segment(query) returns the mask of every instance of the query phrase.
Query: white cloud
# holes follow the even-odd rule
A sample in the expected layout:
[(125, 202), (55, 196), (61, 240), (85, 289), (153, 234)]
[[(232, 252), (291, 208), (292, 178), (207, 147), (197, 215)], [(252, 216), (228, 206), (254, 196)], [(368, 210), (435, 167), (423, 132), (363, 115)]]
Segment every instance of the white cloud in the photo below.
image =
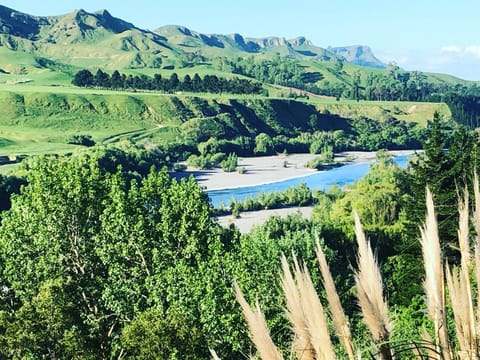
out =
[(441, 73), (453, 75), (464, 79), (480, 81), (480, 45), (461, 46), (451, 44), (437, 49), (429, 49), (405, 50), (396, 52), (391, 50), (387, 51), (375, 51), (375, 55), (384, 63), (395, 62), (402, 68), (409, 71), (416, 70), (437, 73)]
[(447, 45), (449, 46), (444, 46), (440, 49), (440, 53), (444, 55), (454, 56), (465, 57), (470, 57), (479, 58), (480, 60), (480, 45), (472, 45), (463, 47), (454, 45)]
[(461, 53), (462, 51), (463, 50), (459, 47), (454, 45), (447, 45), (449, 46), (444, 46), (439, 50), (443, 53)]
[(465, 48), (465, 53), (473, 56), (480, 59), (480, 45), (472, 45)]

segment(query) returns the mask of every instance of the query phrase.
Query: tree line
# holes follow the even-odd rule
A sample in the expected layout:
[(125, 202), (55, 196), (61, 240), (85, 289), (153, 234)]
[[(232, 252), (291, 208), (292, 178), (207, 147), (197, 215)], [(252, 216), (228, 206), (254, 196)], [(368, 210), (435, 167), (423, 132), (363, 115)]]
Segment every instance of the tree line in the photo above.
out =
[(205, 75), (202, 79), (196, 72), (193, 77), (188, 74), (181, 80), (176, 73), (172, 73), (169, 78), (165, 78), (160, 74), (155, 74), (153, 78), (145, 75), (127, 75), (116, 70), (110, 75), (99, 68), (94, 75), (89, 69), (83, 69), (76, 73), (72, 81), (73, 85), (81, 87), (95, 87), (118, 90), (155, 90), (170, 93), (179, 91), (194, 92), (225, 93), (242, 94), (257, 94), (262, 92), (262, 84), (249, 80), (236, 77), (229, 79), (224, 78), (213, 75)]
[(342, 82), (332, 83), (326, 79), (320, 84), (316, 83), (324, 79), (324, 75), (320, 72), (308, 72), (295, 60), (278, 56), (267, 60), (255, 61), (253, 57), (245, 58), (238, 58), (234, 60), (220, 57), (213, 60), (214, 67), (222, 71), (230, 72), (254, 78), (261, 82), (297, 88), (311, 92), (315, 94), (357, 100), (382, 101), (446, 102), (449, 106), (456, 121), (472, 128), (476, 127), (480, 122), (480, 95), (477, 85), (452, 84), (441, 82), (436, 83), (429, 81), (424, 73), (417, 71), (405, 71), (395, 64), (389, 64), (385, 73), (363, 73), (356, 71), (352, 74), (348, 74), (344, 69), (343, 60), (334, 60), (331, 70)]

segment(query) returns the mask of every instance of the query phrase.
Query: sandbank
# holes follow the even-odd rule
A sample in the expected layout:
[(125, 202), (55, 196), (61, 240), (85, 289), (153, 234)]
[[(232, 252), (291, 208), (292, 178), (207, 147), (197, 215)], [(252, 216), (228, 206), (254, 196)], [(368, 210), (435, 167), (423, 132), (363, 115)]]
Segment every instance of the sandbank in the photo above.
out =
[[(245, 168), (245, 173), (241, 174), (237, 172), (227, 173), (219, 168), (208, 170), (198, 170), (190, 168), (180, 173), (172, 173), (177, 177), (186, 177), (193, 175), (199, 184), (207, 190), (213, 190), (257, 185), (285, 180), (308, 175), (318, 171), (305, 167), (308, 161), (318, 156), (313, 154), (299, 154), (285, 155), (281, 154), (276, 156), (253, 157), (239, 158), (237, 166)], [(263, 224), (270, 216), (278, 216), (282, 217), (299, 212), (303, 218), (310, 218), (314, 207), (290, 207), (292, 208), (273, 209), (247, 212), (241, 212), (239, 218), (235, 218), (231, 215), (217, 217), (219, 222), (224, 228), (232, 223), (243, 233), (248, 233), (256, 225)], [(347, 163), (356, 163), (373, 162), (376, 158), (376, 152), (349, 151), (335, 154), (335, 161)], [(388, 152), (393, 156), (414, 154), (415, 150), (401, 150)]]
[[(199, 170), (188, 167), (186, 171), (173, 173), (171, 174), (178, 178), (193, 175), (198, 183), (207, 190), (212, 190), (227, 189), (248, 186), (252, 186), (281, 181), (304, 176), (317, 172), (317, 170), (308, 168), (305, 165), (312, 159), (319, 156), (314, 154), (294, 154), (288, 155), (280, 154), (275, 156), (249, 157), (240, 157), (238, 160), (238, 167), (243, 167), (246, 171), (242, 174), (235, 172), (226, 173), (220, 168), (216, 168), (208, 170)], [(336, 154), (335, 161), (352, 163), (373, 162), (376, 157), (376, 152), (349, 151)], [(388, 152), (393, 156), (408, 154), (412, 154), (414, 150), (400, 150)]]
[(272, 216), (278, 216), (282, 218), (292, 214), (299, 213), (304, 218), (310, 218), (313, 212), (313, 207), (292, 207), (288, 208), (243, 212), (240, 213), (240, 217), (236, 218), (231, 215), (228, 215), (217, 217), (219, 222), (223, 227), (227, 227), (231, 224), (234, 224), (242, 234), (249, 233), (254, 226), (263, 224), (266, 220)]

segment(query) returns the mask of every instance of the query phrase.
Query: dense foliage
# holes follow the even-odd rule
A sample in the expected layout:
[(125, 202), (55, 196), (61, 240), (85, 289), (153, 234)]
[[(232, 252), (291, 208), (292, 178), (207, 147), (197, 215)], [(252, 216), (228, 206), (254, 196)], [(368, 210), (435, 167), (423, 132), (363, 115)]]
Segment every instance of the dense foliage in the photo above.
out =
[[(384, 277), (387, 296), (398, 325), (392, 333), (392, 341), (421, 339), (422, 324), (429, 324), (421, 310), (425, 308), (420, 280), (423, 276), (418, 243), (418, 225), (424, 212), (422, 202), (425, 184), (435, 190), (444, 249), (451, 261), (459, 261), (451, 243), (457, 191), (470, 182), (477, 156), (478, 137), (464, 128), (450, 129), (436, 116), (427, 129), (424, 151), (407, 170), (400, 169), (382, 152), (366, 177), (343, 190), (336, 188), (314, 194), (305, 186), (232, 205), (232, 211), (315, 203), (312, 219), (302, 219), (298, 214), (282, 219), (274, 217), (244, 236), (234, 228), (223, 229), (215, 222), (207, 197), (192, 179), (179, 182), (170, 178), (165, 170), (158, 171), (150, 165), (163, 166), (167, 154), (160, 150), (148, 153), (125, 143), (124, 150), (94, 147), (72, 157), (43, 157), (27, 161), (22, 168), (27, 182), (2, 177), (2, 188), (11, 200), (11, 209), (3, 211), (0, 232), (0, 355), (5, 358), (127, 358), (208, 359), (209, 347), (215, 349), (221, 358), (242, 359), (253, 351), (231, 287), (235, 279), (251, 304), (257, 298), (268, 319), (275, 342), (288, 352), (291, 336), (284, 313), (278, 274), (281, 254), (291, 257), (292, 252), (306, 262), (317, 290), (322, 294), (315, 257), (315, 233), (321, 237), (342, 303), (351, 321), (357, 347), (368, 352), (372, 343), (358, 317), (353, 295), (354, 279), (348, 265), (356, 266), (352, 211), (357, 211), (377, 256)], [(345, 139), (332, 133), (304, 134), (313, 153)], [(276, 147), (275, 138), (265, 134), (253, 141), (239, 140), (260, 154)], [(225, 152), (225, 168), (233, 168), (237, 157), (231, 152)], [(219, 146), (211, 139), (201, 146), (202, 155)], [(368, 130), (372, 135), (378, 133), (378, 127)], [(345, 356), (338, 348), (338, 357)]]
[(169, 78), (164, 78), (159, 74), (155, 74), (153, 78), (143, 75), (131, 75), (121, 74), (116, 70), (110, 75), (99, 68), (94, 76), (89, 70), (85, 69), (76, 73), (72, 81), (73, 85), (81, 87), (95, 87), (119, 90), (156, 90), (170, 93), (179, 91), (196, 92), (221, 93), (246, 94), (257, 94), (262, 91), (262, 87), (260, 83), (236, 77), (229, 79), (224, 78), (213, 75), (205, 75), (202, 79), (197, 73), (192, 78), (187, 74), (182, 81), (174, 72)]

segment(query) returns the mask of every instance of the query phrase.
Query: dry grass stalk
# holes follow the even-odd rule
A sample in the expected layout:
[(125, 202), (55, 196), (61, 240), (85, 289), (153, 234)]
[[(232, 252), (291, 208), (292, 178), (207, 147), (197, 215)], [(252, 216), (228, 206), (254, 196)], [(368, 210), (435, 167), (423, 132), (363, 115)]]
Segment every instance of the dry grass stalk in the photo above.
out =
[(480, 333), (480, 275), (480, 189), (478, 176), (476, 170), (474, 173), (474, 189), (475, 207), (473, 215), (473, 222), (475, 229), (476, 236), (474, 249), (475, 261), (475, 275), (477, 286), (477, 310), (476, 314), (477, 328), (477, 334)]
[(435, 338), (439, 354), (441, 353), (445, 360), (451, 359), (447, 328), (446, 317), (444, 286), (444, 278), (437, 222), (435, 214), (432, 196), (427, 187), (426, 196), (426, 200), (427, 210), (426, 221), (421, 231), (421, 242), (425, 273), (424, 287), (426, 293), (429, 315), (434, 324), (435, 334)]
[(472, 304), (469, 303), (468, 290), (470, 286), (468, 279), (466, 280), (462, 273), (455, 270), (452, 272), (447, 265), (446, 274), (446, 278), (450, 296), (453, 305), (452, 307), (454, 318), (457, 338), (459, 343), (462, 356), (459, 356), (464, 359), (475, 359), (476, 349), (475, 333), (472, 333), (472, 328), (475, 332), (474, 325), (471, 321), (471, 314)]
[(213, 360), (220, 360), (220, 359), (215, 350), (210, 348), (209, 350)]
[(302, 305), (302, 301), (294, 279), (292, 275), (287, 260), (283, 254), (281, 260), (283, 273), (282, 275), (281, 282), (286, 301), (286, 315), (292, 326), (295, 337), (292, 345), (298, 359), (313, 360), (315, 359), (313, 347), (310, 341), (310, 337), (306, 321), (307, 314), (304, 313), (304, 309)]
[(325, 312), (318, 295), (315, 289), (308, 270), (304, 264), (303, 269), (298, 266), (298, 263), (295, 258), (295, 277), (300, 295), (304, 312), (306, 315), (305, 320), (309, 334), (311, 344), (314, 350), (315, 355), (315, 359), (320, 360), (320, 359), (327, 360), (335, 359), (335, 354), (329, 333), (325, 316)]
[(473, 216), (473, 222), (475, 229), (477, 237), (477, 242), (480, 235), (480, 189), (478, 177), (477, 173), (475, 170), (474, 177), (474, 185), (473, 183), (474, 190), (475, 208)]
[(372, 335), (375, 342), (380, 345), (380, 354), (383, 359), (392, 359), (391, 351), (387, 343), (388, 342), (391, 328), (391, 323), (388, 316), (388, 309), (387, 304), (383, 297), (383, 288), (381, 275), (375, 258), (371, 249), (370, 245), (365, 236), (357, 213), (355, 213), (355, 230), (358, 246), (358, 270), (355, 275), (357, 294), (364, 321)]
[(250, 330), (251, 338), (262, 359), (282, 360), (284, 358), (271, 339), (265, 319), (257, 301), (256, 309), (252, 309), (245, 299), (240, 289), (235, 282), (234, 286), (236, 298), (240, 305)]
[[(426, 358), (421, 351), (418, 352), (418, 358), (423, 359), (425, 358), (430, 359), (435, 359), (439, 358), (440, 354), (435, 351), (436, 350), (429, 346), (425, 346), (421, 348), (424, 350), (426, 354)], [(424, 344), (434, 344), (434, 343), (430, 335), (426, 329), (425, 328), (423, 329), (422, 338)]]
[[(477, 340), (477, 327), (470, 279), (471, 267), (471, 260), (469, 234), (469, 196), (468, 189), (465, 187), (464, 194), (464, 200), (459, 202), (459, 228), (458, 232), (459, 236), (459, 241), (461, 253), (461, 273), (460, 284), (463, 297), (464, 308), (459, 311), (466, 312), (464, 315), (469, 317), (462, 322), (464, 328), (463, 336), (467, 342), (467, 350), (470, 358), (476, 358)], [(455, 304), (454, 309), (457, 307), (457, 303), (452, 303)]]
[(461, 255), (461, 267), (468, 270), (470, 267), (471, 257), (470, 253), (469, 230), (469, 208), (468, 210), (469, 202), (469, 198), (468, 189), (464, 189), (464, 200), (459, 202), (458, 206), (459, 214), (459, 221), (458, 236)]
[(316, 236), (316, 252), (322, 277), (322, 281), (325, 291), (336, 333), (340, 340), (350, 360), (355, 360), (353, 344), (350, 327), (344, 312), (330, 271), (326, 259), (325, 255), (321, 247), (317, 233)]

